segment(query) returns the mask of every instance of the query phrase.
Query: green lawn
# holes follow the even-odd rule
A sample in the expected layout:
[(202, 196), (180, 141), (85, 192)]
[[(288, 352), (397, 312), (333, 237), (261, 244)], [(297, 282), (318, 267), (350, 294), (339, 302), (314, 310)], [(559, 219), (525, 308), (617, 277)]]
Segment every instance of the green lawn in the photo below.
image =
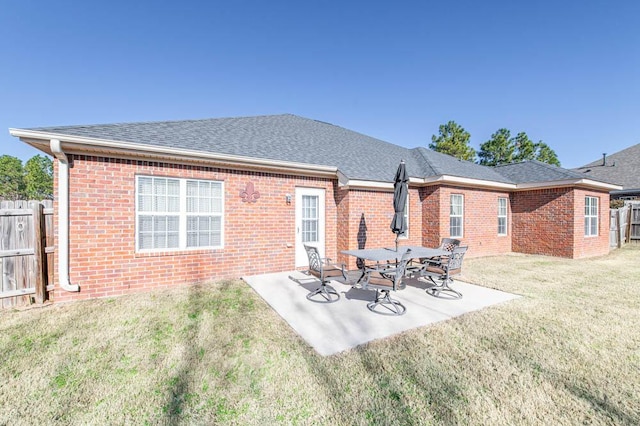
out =
[(465, 260), (464, 278), (471, 282), (520, 294), (522, 298), (449, 321), (407, 332), (327, 358), (317, 355), (241, 280), (182, 287), (169, 291), (20, 310), (0, 310), (0, 424), (283, 424), (362, 425), (449, 424), (640, 424), (640, 245), (626, 247), (601, 258), (575, 261), (538, 256), (515, 255)]

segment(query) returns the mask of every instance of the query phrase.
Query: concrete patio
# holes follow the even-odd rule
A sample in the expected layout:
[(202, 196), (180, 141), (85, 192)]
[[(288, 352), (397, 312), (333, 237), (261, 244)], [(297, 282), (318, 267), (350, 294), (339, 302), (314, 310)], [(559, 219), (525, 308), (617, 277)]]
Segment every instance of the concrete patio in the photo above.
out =
[(374, 340), (384, 338), (411, 329), (450, 319), (460, 315), (520, 297), (516, 295), (475, 285), (457, 281), (452, 285), (464, 295), (463, 299), (451, 300), (436, 298), (426, 293), (427, 283), (413, 279), (408, 280), (406, 289), (391, 295), (406, 305), (407, 311), (403, 316), (389, 316), (381, 315), (368, 311), (366, 304), (375, 298), (375, 291), (359, 289), (333, 280), (330, 285), (337, 290), (341, 297), (336, 303), (315, 303), (307, 300), (306, 295), (320, 284), (318, 280), (299, 271), (295, 271), (242, 277), (309, 345), (322, 355), (328, 356)]

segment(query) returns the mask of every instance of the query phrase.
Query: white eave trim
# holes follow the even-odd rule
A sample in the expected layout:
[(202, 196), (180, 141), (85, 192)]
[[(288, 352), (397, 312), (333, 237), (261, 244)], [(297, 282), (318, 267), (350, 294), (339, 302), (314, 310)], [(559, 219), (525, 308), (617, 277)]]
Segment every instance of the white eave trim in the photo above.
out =
[[(410, 184), (417, 186), (424, 186), (432, 184), (440, 184), (459, 185), (467, 187), (474, 187), (489, 188), (507, 191), (521, 191), (572, 186), (585, 187), (600, 190), (608, 191), (621, 189), (622, 187), (617, 185), (586, 179), (575, 179), (545, 182), (515, 184), (500, 182), (445, 175), (441, 175), (423, 179), (419, 178), (410, 178)], [(352, 188), (373, 189), (393, 189), (393, 183), (387, 182), (372, 181), (349, 179), (338, 171), (339, 182), (339, 186), (344, 189)]]
[(569, 180), (564, 180), (536, 183), (523, 183), (516, 186), (516, 191), (526, 190), (545, 189), (558, 187), (575, 186), (587, 187), (602, 190), (609, 191), (621, 189), (622, 187), (618, 185), (606, 183), (589, 179), (567, 179)]
[(423, 180), (423, 184), (431, 184), (435, 183), (446, 184), (454, 184), (466, 186), (495, 188), (508, 190), (512, 190), (516, 188), (515, 184), (502, 182), (485, 180), (446, 175), (441, 175), (439, 176), (430, 177)]
[(209, 153), (198, 151), (134, 143), (50, 133), (12, 128), (8, 130), (12, 136), (18, 137), (26, 142), (36, 142), (46, 147), (51, 139), (57, 139), (62, 142), (64, 149), (67, 153), (80, 152), (87, 150), (97, 150), (102, 149), (113, 150), (132, 155), (138, 154), (143, 155), (151, 155), (168, 159), (191, 160), (201, 162), (208, 161), (233, 165), (262, 167), (279, 170), (309, 172), (335, 176), (337, 171), (337, 167), (258, 158), (227, 154)]
[[(419, 178), (411, 177), (409, 183), (411, 186), (423, 186), (431, 184), (451, 184), (476, 187), (493, 188), (508, 190), (513, 190), (517, 185), (499, 182), (443, 175), (426, 178)], [(372, 181), (352, 179), (348, 179), (345, 175), (338, 171), (339, 182), (339, 186), (345, 189), (350, 188), (375, 189), (393, 189), (393, 182)]]
[(339, 186), (343, 189), (360, 189), (383, 190), (394, 190), (394, 184), (389, 182), (371, 181), (350, 179), (345, 183), (341, 183), (339, 180)]

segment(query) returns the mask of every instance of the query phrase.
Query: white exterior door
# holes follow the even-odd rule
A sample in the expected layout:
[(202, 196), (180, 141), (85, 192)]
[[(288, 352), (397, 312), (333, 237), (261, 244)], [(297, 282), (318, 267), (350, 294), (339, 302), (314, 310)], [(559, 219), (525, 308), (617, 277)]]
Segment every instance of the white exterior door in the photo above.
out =
[(295, 210), (296, 214), (296, 237), (295, 250), (296, 248), (295, 263), (296, 267), (308, 266), (308, 258), (304, 248), (304, 244), (312, 245), (317, 247), (321, 256), (325, 257), (325, 190), (316, 188), (296, 188)]

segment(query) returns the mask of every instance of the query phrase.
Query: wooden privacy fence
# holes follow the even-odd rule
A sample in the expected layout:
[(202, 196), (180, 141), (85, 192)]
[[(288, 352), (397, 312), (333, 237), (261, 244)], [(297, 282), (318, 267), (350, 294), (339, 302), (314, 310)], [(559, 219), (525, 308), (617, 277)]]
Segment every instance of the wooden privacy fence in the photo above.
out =
[(625, 202), (630, 208), (629, 238), (629, 241), (640, 242), (640, 202)]
[(32, 298), (38, 303), (43, 303), (48, 297), (47, 292), (53, 288), (47, 284), (51, 282), (53, 263), (53, 209), (51, 200), (43, 201), (0, 201), (0, 302), (2, 307), (14, 307), (32, 303)]
[(610, 210), (610, 247), (621, 247), (624, 243), (635, 242), (640, 242), (640, 203), (634, 202), (627, 202), (624, 207)]

